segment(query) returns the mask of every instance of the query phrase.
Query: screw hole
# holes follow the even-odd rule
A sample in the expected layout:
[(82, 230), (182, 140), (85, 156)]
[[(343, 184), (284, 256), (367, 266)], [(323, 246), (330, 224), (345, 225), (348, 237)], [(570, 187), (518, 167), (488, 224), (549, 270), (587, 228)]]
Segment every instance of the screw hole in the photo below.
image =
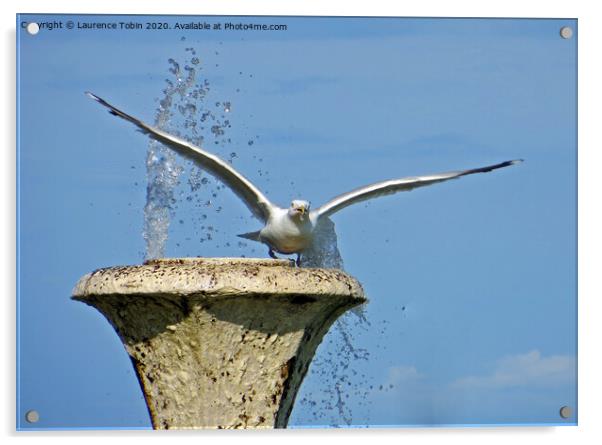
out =
[(40, 29), (39, 25), (35, 22), (32, 22), (28, 23), (26, 28), (27, 32), (31, 35), (37, 35), (40, 30)]
[(560, 409), (559, 413), (562, 418), (565, 419), (569, 418), (571, 416), (572, 412), (571, 408), (568, 406), (564, 406)]
[(25, 418), (27, 422), (31, 423), (35, 423), (39, 421), (39, 414), (38, 412), (34, 410), (30, 410), (25, 414)]
[(560, 29), (560, 36), (564, 39), (569, 39), (572, 37), (573, 33), (573, 31), (571, 27), (565, 26)]

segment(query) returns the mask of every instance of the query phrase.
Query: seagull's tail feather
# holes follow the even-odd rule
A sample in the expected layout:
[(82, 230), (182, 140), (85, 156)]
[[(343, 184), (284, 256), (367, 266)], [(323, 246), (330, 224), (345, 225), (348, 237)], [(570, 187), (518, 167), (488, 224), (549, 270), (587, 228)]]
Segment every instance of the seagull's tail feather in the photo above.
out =
[(261, 242), (260, 237), (260, 231), (256, 231), (254, 232), (250, 232), (242, 234), (239, 234), (236, 236), (247, 239), (254, 241)]

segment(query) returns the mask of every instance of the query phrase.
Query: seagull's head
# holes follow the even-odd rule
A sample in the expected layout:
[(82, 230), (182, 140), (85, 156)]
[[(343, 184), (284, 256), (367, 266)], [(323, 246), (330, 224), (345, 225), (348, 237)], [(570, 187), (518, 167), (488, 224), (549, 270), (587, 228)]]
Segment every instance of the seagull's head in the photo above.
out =
[(303, 200), (293, 200), (288, 211), (289, 215), (293, 218), (303, 220), (309, 212), (310, 208), (310, 202)]

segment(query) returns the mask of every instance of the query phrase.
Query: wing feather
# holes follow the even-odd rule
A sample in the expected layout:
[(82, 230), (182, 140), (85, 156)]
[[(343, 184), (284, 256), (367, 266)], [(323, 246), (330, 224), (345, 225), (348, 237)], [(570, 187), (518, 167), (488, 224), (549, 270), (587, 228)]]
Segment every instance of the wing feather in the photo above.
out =
[(403, 191), (410, 191), (416, 188), (422, 187), (476, 173), (483, 173), (520, 163), (523, 159), (518, 159), (504, 162), (484, 167), (466, 170), (442, 173), (423, 176), (409, 177), (384, 181), (364, 186), (338, 196), (328, 202), (315, 210), (318, 217), (329, 216), (338, 211), (350, 205), (358, 203), (369, 199), (392, 194)]
[(216, 156), (184, 140), (165, 132), (123, 112), (110, 104), (103, 99), (89, 92), (85, 92), (88, 96), (107, 108), (110, 113), (134, 124), (138, 129), (152, 138), (166, 145), (180, 154), (196, 163), (225, 184), (240, 198), (256, 217), (265, 222), (269, 217), (274, 206), (260, 190), (228, 163)]

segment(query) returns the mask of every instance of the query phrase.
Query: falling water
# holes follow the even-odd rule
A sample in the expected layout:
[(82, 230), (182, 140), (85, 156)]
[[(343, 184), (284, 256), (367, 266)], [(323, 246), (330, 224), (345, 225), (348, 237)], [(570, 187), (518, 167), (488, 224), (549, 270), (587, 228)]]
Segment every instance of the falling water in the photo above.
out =
[[(186, 48), (192, 57), (181, 66), (176, 60), (169, 58), (169, 77), (165, 80), (165, 84), (156, 114), (154, 123), (156, 127), (184, 138), (196, 145), (202, 146), (203, 138), (199, 123), (216, 119), (210, 110), (198, 114), (198, 109), (203, 108), (206, 95), (210, 88), (207, 80), (200, 82), (196, 77), (201, 68), (200, 61), (193, 48)], [(147, 197), (144, 212), (144, 228), (143, 235), (146, 245), (146, 259), (164, 257), (171, 221), (174, 217), (178, 201), (176, 189), (184, 172), (184, 162), (176, 156), (174, 152), (157, 141), (151, 140), (149, 143), (146, 164), (147, 170)], [(187, 181), (192, 192), (196, 192), (209, 180), (202, 176), (199, 169), (195, 168), (190, 173)], [(212, 131), (220, 131), (219, 124), (212, 127)]]
[(322, 267), (343, 269), (343, 261), (338, 249), (336, 232), (334, 223), (328, 218), (322, 218), (319, 222), (314, 232), (313, 242), (309, 249), (304, 252), (302, 256), (302, 262), (305, 267)]
[[(177, 165), (174, 152), (156, 141), (150, 140), (146, 161), (147, 173), (147, 199), (144, 211), (144, 230), (143, 234), (146, 244), (146, 259), (159, 258), (164, 256), (171, 216), (175, 202), (174, 193), (182, 168)], [(184, 97), (186, 91), (194, 81), (195, 71), (190, 69), (186, 78), (182, 78), (179, 63), (169, 58), (170, 72), (175, 79), (166, 79), (167, 85), (163, 91), (163, 96), (159, 103), (154, 122), (155, 126), (161, 129), (169, 131), (169, 126), (172, 113), (171, 109), (176, 95)]]
[[(147, 160), (147, 197), (144, 212), (144, 228), (143, 235), (146, 245), (145, 258), (149, 259), (165, 256), (171, 222), (177, 220), (183, 228), (193, 229), (194, 233), (187, 233), (186, 244), (174, 243), (176, 248), (192, 249), (187, 254), (199, 255), (199, 247), (190, 241), (197, 239), (200, 243), (215, 241), (215, 237), (220, 231), (215, 224), (204, 224), (211, 221), (210, 211), (220, 213), (222, 208), (219, 204), (221, 192), (225, 186), (207, 176), (200, 167), (176, 155), (170, 149), (155, 141), (149, 141)], [(228, 133), (232, 126), (230, 116), (233, 106), (231, 101), (216, 99), (208, 79), (201, 79), (200, 73), (203, 68), (203, 59), (197, 55), (194, 47), (185, 48), (187, 55), (183, 61), (168, 60), (169, 75), (166, 79), (155, 117), (155, 126), (189, 141), (195, 145), (207, 148), (232, 163), (239, 155), (229, 147), (232, 142)], [(181, 206), (193, 212), (185, 217), (176, 218), (176, 214), (180, 212)], [(231, 240), (222, 240), (224, 247), (232, 247)]]

